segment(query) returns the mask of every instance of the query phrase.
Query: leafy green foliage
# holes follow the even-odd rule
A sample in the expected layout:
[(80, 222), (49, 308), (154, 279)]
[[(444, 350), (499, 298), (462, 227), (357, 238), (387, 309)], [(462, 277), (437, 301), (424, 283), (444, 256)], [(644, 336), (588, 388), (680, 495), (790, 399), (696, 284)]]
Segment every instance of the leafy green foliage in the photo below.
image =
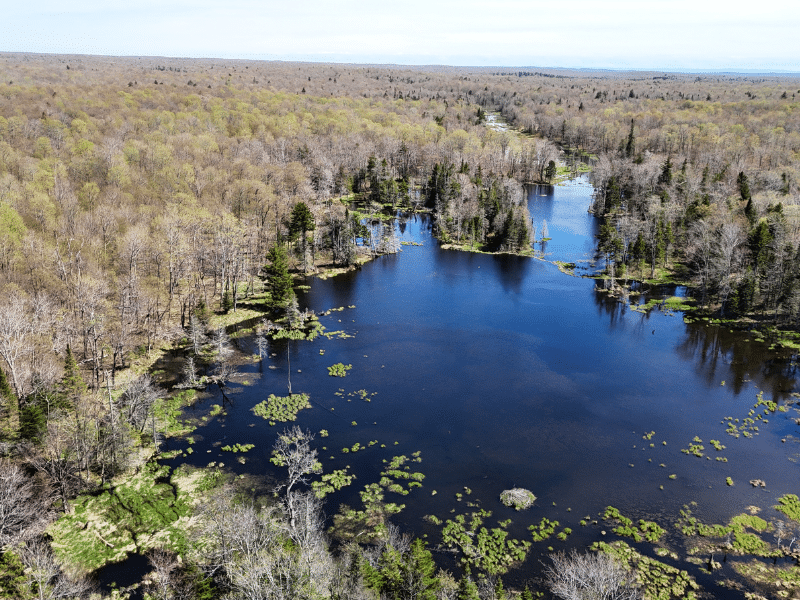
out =
[(482, 509), (469, 514), (469, 521), (465, 515), (457, 515), (453, 520), (447, 519), (441, 533), (444, 545), (459, 550), (461, 554), (460, 561), (463, 566), (482, 570), (492, 575), (505, 574), (513, 564), (524, 560), (531, 545), (531, 542), (509, 538), (508, 533), (502, 526), (490, 530), (483, 526), (484, 520), (491, 516), (491, 512)]
[(321, 499), (327, 495), (350, 485), (356, 477), (355, 475), (347, 472), (347, 468), (333, 471), (334, 472), (323, 474), (320, 481), (316, 481), (312, 482), (312, 488), (317, 497)]
[(559, 525), (559, 521), (552, 521), (543, 517), (539, 524), (531, 525), (527, 528), (531, 531), (533, 540), (535, 542), (545, 541), (555, 532), (555, 528)]
[(619, 510), (609, 505), (602, 516), (605, 520), (617, 521), (621, 524), (613, 529), (616, 534), (625, 537), (632, 537), (637, 543), (646, 540), (656, 544), (665, 532), (658, 524), (652, 521), (639, 520), (638, 525), (634, 525), (633, 521), (629, 518), (621, 514)]
[(352, 364), (345, 365), (342, 363), (337, 363), (327, 368), (329, 376), (336, 377), (345, 377), (348, 371), (352, 369)]
[(774, 508), (797, 523), (800, 523), (800, 500), (796, 494), (787, 494), (778, 499), (779, 504)]
[(256, 446), (253, 444), (241, 444), (237, 443), (233, 445), (227, 445), (220, 447), (221, 451), (227, 452), (240, 453), (244, 453), (248, 452)]
[(271, 393), (268, 399), (256, 405), (251, 409), (255, 415), (267, 420), (272, 424), (276, 422), (286, 422), (296, 420), (297, 413), (303, 409), (310, 409), (311, 405), (307, 394), (294, 394), (284, 397), (278, 397)]

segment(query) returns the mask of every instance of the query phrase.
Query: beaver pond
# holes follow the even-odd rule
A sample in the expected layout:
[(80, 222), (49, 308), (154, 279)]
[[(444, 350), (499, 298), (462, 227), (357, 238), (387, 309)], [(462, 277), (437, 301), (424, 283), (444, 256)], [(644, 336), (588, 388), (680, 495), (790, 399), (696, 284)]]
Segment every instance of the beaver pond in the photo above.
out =
[[(254, 416), (252, 408), (272, 394), (286, 396), (289, 355), (292, 392), (308, 394), (310, 407), (300, 410), (294, 423), (312, 431), (325, 472), (346, 468), (357, 477), (352, 485), (328, 497), (325, 507), (329, 520), (343, 504), (360, 507), (359, 490), (377, 481), (393, 456), (419, 457), (412, 468), (426, 477), (405, 496), (386, 490), (386, 501), (407, 505), (391, 522), (436, 546), (443, 540), (438, 522), (481, 508), (491, 511), (487, 526), (510, 517), (509, 535), (530, 541), (529, 526), (547, 518), (572, 532), (532, 545), (527, 559), (503, 577), (510, 586), (537, 576), (550, 549), (584, 549), (595, 541), (612, 541), (611, 527), (601, 516), (608, 505), (630, 518), (654, 520), (667, 530), (664, 542), (682, 558), (687, 548), (675, 525), (685, 504), (705, 523), (724, 523), (753, 505), (767, 521), (779, 515), (772, 509), (780, 496), (797, 492), (799, 446), (793, 395), (796, 375), (793, 357), (777, 353), (748, 333), (701, 321), (689, 322), (665, 305), (643, 313), (631, 305), (686, 292), (681, 289), (655, 289), (628, 303), (609, 297), (600, 281), (562, 273), (550, 260), (576, 263), (576, 274), (591, 273), (596, 219), (587, 213), (593, 189), (584, 177), (559, 186), (529, 188), (529, 208), (538, 232), (546, 219), (550, 240), (535, 249), (547, 259), (440, 249), (426, 215), (401, 216), (396, 224), (403, 251), (375, 259), (359, 270), (325, 280), (310, 278), (298, 297), (300, 307), (324, 313), (319, 319), (329, 335), (311, 341), (271, 340), (268, 357), (241, 365), (242, 375), (228, 389), (226, 402), (214, 385), (187, 414), (206, 414), (213, 403), (225, 409), (194, 431), (191, 453), (169, 463), (222, 464), (233, 472), (279, 479), (284, 473), (268, 461), (276, 435), (287, 426)], [(537, 496), (533, 506), (520, 513), (500, 502), (501, 491), (523, 487)], [(720, 596), (743, 597), (740, 592), (718, 589), (699, 565), (691, 573), (702, 586)], [(245, 355), (256, 353), (254, 337), (237, 340)], [(764, 400), (777, 402), (778, 411), (755, 407), (760, 391)], [(452, 554), (436, 554), (443, 567), (456, 568)], [(169, 449), (188, 449), (186, 440), (171, 440)], [(222, 451), (237, 444), (254, 446), (246, 452)], [(671, 564), (692, 570), (692, 565), (678, 559)], [(762, 479), (766, 487), (749, 484)]]

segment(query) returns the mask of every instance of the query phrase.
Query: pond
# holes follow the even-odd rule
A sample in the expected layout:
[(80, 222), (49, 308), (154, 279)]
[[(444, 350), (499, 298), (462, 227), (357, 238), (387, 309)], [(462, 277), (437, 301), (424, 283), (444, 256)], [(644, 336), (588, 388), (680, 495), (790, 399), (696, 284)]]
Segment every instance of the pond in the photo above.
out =
[[(546, 517), (574, 530), (566, 542), (553, 539), (534, 545), (527, 561), (504, 579), (518, 583), (538, 574), (548, 549), (583, 548), (602, 537), (607, 525), (581, 527), (582, 517), (596, 518), (610, 504), (630, 517), (653, 519), (670, 530), (684, 504), (696, 502), (695, 514), (707, 522), (723, 523), (750, 505), (763, 507), (767, 519), (778, 496), (797, 492), (799, 446), (795, 410), (774, 413), (750, 438), (726, 435), (726, 417), (744, 420), (762, 389), (766, 399), (787, 403), (797, 384), (794, 361), (771, 353), (765, 345), (722, 327), (684, 323), (681, 314), (640, 313), (606, 295), (595, 280), (562, 274), (553, 264), (529, 257), (478, 254), (439, 249), (425, 214), (398, 220), (399, 239), (422, 245), (404, 245), (399, 254), (379, 257), (356, 271), (326, 280), (309, 280), (310, 289), (299, 294), (299, 306), (320, 312), (340, 306), (345, 309), (320, 318), (327, 331), (341, 330), (352, 337), (272, 343), (270, 358), (243, 368), (250, 383), (233, 393), (225, 414), (198, 430), (190, 461), (200, 465), (219, 460), (236, 472), (280, 478), (283, 474), (268, 462), (271, 446), (283, 424), (272, 427), (250, 411), (270, 394), (287, 395), (287, 342), (293, 391), (310, 394), (314, 408), (300, 412), (296, 423), (315, 432), (326, 429), (330, 436), (314, 439), (326, 472), (349, 465), (357, 477), (353, 485), (331, 498), (325, 508), (330, 517), (342, 502), (359, 508), (358, 490), (380, 478), (384, 458), (421, 451), (422, 462), (413, 468), (426, 474), (423, 485), (404, 497), (387, 492), (387, 501), (407, 504), (393, 520), (403, 529), (439, 544), (439, 529), (422, 518), (429, 514), (444, 519), (469, 511), (467, 500), (494, 512), (487, 525), (512, 517), (511, 535), (530, 540), (526, 527)], [(529, 209), (538, 231), (546, 219), (550, 240), (544, 246), (544, 259), (574, 262), (590, 272), (596, 221), (587, 211), (593, 190), (587, 179), (581, 178), (560, 185), (529, 188)], [(538, 498), (534, 507), (519, 514), (499, 503), (500, 492), (514, 486), (530, 489)], [(243, 466), (219, 445), (255, 443)], [(696, 435), (706, 443), (703, 458), (682, 453)], [(327, 367), (340, 362), (353, 367), (344, 378), (328, 376)], [(343, 453), (342, 448), (379, 442), (358, 453)], [(215, 391), (195, 411), (222, 401)], [(764, 479), (767, 489), (750, 487), (750, 479)], [(718, 440), (727, 447), (717, 453), (708, 440)], [(244, 350), (253, 353), (252, 340), (244, 339)], [(369, 403), (355, 393), (366, 389)]]

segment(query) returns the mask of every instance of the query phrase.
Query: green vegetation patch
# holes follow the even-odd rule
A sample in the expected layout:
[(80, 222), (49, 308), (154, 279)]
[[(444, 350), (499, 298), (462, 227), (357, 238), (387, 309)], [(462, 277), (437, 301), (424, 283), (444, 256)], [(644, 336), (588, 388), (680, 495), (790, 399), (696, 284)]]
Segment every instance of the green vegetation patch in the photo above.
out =
[(612, 530), (618, 535), (631, 538), (638, 542), (646, 540), (652, 543), (657, 543), (666, 531), (653, 521), (639, 520), (637, 525), (629, 518), (621, 514), (619, 510), (612, 506), (608, 506), (603, 515), (604, 519), (618, 522), (621, 524)]
[(294, 421), (298, 412), (303, 409), (310, 409), (311, 405), (307, 394), (294, 394), (284, 397), (278, 397), (271, 393), (268, 399), (256, 405), (251, 409), (255, 415), (271, 422), (269, 423)]
[(796, 494), (788, 494), (778, 499), (779, 504), (774, 508), (796, 522), (800, 524), (800, 500)]
[(323, 474), (320, 481), (316, 481), (312, 482), (312, 488), (316, 496), (321, 499), (327, 495), (350, 485), (356, 477), (355, 475), (347, 472), (348, 466), (345, 469), (335, 470), (331, 473)]
[(153, 413), (160, 427), (164, 426), (167, 437), (179, 437), (187, 435), (193, 432), (197, 428), (190, 423), (181, 419), (183, 413), (183, 409), (188, 406), (192, 406), (197, 400), (197, 392), (193, 389), (187, 389), (179, 392), (169, 397), (156, 399), (153, 405)]
[(352, 369), (352, 364), (345, 365), (342, 363), (337, 363), (327, 368), (329, 376), (336, 377), (345, 377), (348, 371)]
[(492, 515), (490, 511), (481, 510), (469, 514), (469, 521), (466, 515), (458, 515), (452, 520), (448, 519), (442, 530), (443, 545), (460, 551), (460, 562), (465, 567), (482, 570), (491, 575), (502, 575), (516, 563), (521, 562), (526, 558), (531, 542), (509, 538), (506, 529), (510, 521), (499, 523), (500, 527), (489, 529), (483, 526), (484, 520)]
[(556, 527), (560, 525), (558, 521), (552, 521), (543, 517), (539, 524), (530, 525), (528, 528), (532, 534), (533, 542), (539, 542), (547, 540), (554, 532)]
[(106, 564), (123, 560), (129, 552), (142, 552), (157, 546), (167, 547), (180, 554), (186, 551), (186, 527), (192, 508), (188, 495), (170, 483), (170, 468), (149, 462), (139, 472), (120, 484), (108, 486), (99, 494), (80, 496), (72, 503), (72, 512), (64, 515), (47, 530), (53, 539), (53, 547), (60, 559), (84, 572), (90, 572)]
[(221, 447), (221, 451), (227, 452), (240, 453), (244, 453), (248, 452), (256, 446), (253, 444), (240, 444), (238, 443), (233, 445), (226, 445)]

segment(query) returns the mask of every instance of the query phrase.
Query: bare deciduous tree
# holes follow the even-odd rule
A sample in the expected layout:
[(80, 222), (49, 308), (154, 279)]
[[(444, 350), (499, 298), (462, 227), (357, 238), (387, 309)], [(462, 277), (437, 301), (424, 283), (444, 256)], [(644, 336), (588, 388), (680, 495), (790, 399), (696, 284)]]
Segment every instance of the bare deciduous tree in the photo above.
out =
[(600, 553), (580, 554), (574, 550), (569, 554), (559, 553), (551, 556), (554, 565), (547, 567), (547, 583), (552, 593), (565, 600), (640, 600), (643, 596), (635, 582), (633, 573), (624, 567), (608, 554)]
[(3, 460), (0, 464), (0, 546), (12, 545), (36, 535), (43, 526), (47, 524), (49, 514), (46, 491), (37, 489), (32, 479), (26, 475), (19, 466)]
[(27, 585), (32, 593), (40, 600), (55, 600), (65, 598), (75, 599), (85, 597), (92, 589), (91, 583), (79, 576), (71, 577), (63, 573), (48, 544), (42, 540), (31, 540), (21, 548), (20, 557), (26, 568)]
[(142, 432), (150, 415), (153, 404), (158, 399), (158, 392), (149, 375), (145, 374), (133, 380), (122, 395), (121, 400), (121, 408), (125, 417), (132, 426)]
[(309, 430), (304, 431), (297, 425), (280, 434), (274, 444), (271, 461), (274, 465), (286, 467), (288, 471), (288, 481), (285, 485), (286, 489), (287, 508), (290, 515), (290, 527), (294, 529), (296, 522), (296, 513), (290, 500), (293, 486), (307, 481), (306, 476), (321, 471), (321, 465), (317, 459), (317, 451), (310, 446), (314, 436)]

